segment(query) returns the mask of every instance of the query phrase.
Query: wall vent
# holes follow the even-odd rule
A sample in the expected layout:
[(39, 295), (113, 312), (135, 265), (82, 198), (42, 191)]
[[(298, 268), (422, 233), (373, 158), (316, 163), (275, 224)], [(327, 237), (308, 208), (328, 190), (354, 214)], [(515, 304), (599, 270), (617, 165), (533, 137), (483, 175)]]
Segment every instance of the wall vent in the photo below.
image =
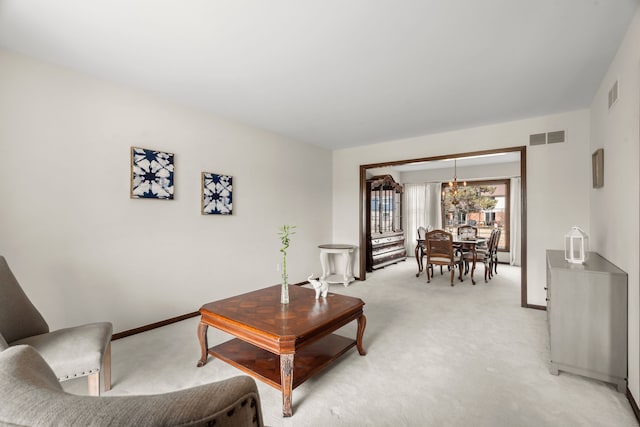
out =
[(544, 133), (540, 133), (538, 134), (534, 134), (530, 135), (530, 145), (533, 146), (542, 145), (546, 144), (546, 134)]
[(546, 133), (530, 134), (530, 140), (529, 145), (532, 146), (544, 145), (547, 144), (562, 143), (566, 142), (566, 130), (559, 130)]
[(608, 109), (611, 110), (618, 98), (618, 80), (616, 80), (609, 91), (608, 96)]
[(563, 130), (559, 130), (561, 131), (556, 131), (547, 133), (547, 142), (548, 144), (557, 143), (561, 143), (565, 142), (565, 131)]

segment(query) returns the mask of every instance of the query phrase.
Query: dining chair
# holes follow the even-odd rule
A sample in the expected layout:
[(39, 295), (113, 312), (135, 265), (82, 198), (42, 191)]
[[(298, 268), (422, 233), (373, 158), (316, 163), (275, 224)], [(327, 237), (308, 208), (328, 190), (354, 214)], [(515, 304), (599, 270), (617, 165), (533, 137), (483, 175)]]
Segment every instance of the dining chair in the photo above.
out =
[(423, 270), (423, 263), (422, 261), (426, 254), (426, 250), (425, 241), (424, 241), (427, 230), (424, 226), (419, 226), (417, 229), (417, 236), (415, 254), (418, 266), (418, 272), (415, 274), (417, 278)]
[(494, 229), (494, 230), (496, 234), (494, 245), (494, 246), (491, 251), (490, 258), (490, 264), (492, 268), (493, 272), (490, 272), (490, 277), (493, 276), (493, 273), (497, 274), (497, 269), (498, 259), (497, 252), (498, 254), (499, 241), (501, 236), (501, 232), (502, 230), (498, 228)]
[(433, 230), (426, 233), (425, 241), (426, 247), (427, 266), (426, 270), (427, 280), (429, 284), (431, 278), (428, 266), (433, 265), (448, 266), (451, 273), (451, 286), (454, 286), (455, 267), (458, 266), (459, 274), (459, 281), (463, 281), (462, 275), (463, 261), (462, 255), (459, 251), (454, 251), (452, 234), (443, 230)]
[(469, 263), (473, 263), (471, 274), (472, 283), (475, 285), (474, 275), (477, 262), (484, 264), (484, 280), (486, 284), (492, 276), (492, 266), (491, 262), (493, 258), (494, 247), (497, 247), (497, 239), (499, 236), (499, 229), (493, 229), (485, 247), (476, 247), (475, 254), (475, 261), (474, 259), (474, 255), (472, 251), (464, 252), (463, 257), (465, 265), (465, 275), (468, 268)]
[[(457, 235), (459, 239), (477, 239), (478, 230), (477, 227), (470, 225), (462, 225), (457, 228)], [(464, 255), (468, 255), (474, 251), (471, 248), (460, 245), (460, 248), (464, 257)], [(468, 274), (468, 262), (465, 262), (465, 268), (464, 275)]]
[[(418, 277), (423, 270), (424, 264), (422, 260), (426, 257), (426, 252), (425, 237), (427, 232), (433, 230), (433, 226), (428, 225), (425, 227), (421, 226), (417, 228), (417, 241), (416, 245), (415, 254), (418, 265), (418, 271), (415, 276)], [(434, 267), (430, 266), (432, 273), (433, 275), (433, 268)]]
[(93, 323), (51, 331), (45, 320), (29, 299), (9, 267), (4, 257), (0, 255), (0, 344), (10, 346), (25, 344), (34, 347), (51, 367), (60, 381), (86, 376), (88, 377), (89, 395), (96, 396), (100, 395), (101, 385), (101, 373), (104, 381), (104, 391), (111, 389), (111, 356), (110, 345), (112, 333), (112, 324), (108, 322)]
[(477, 238), (478, 230), (478, 228), (474, 226), (468, 225), (462, 225), (457, 228), (457, 235), (461, 238), (473, 238), (473, 239)]

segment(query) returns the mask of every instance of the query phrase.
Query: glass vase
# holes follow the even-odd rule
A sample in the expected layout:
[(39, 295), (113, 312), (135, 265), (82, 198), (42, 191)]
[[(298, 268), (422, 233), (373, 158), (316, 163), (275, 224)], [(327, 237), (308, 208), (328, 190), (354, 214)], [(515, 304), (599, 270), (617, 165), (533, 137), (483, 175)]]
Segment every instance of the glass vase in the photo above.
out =
[(281, 304), (288, 304), (289, 302), (289, 296), (288, 285), (286, 277), (283, 277), (283, 279), (281, 287)]

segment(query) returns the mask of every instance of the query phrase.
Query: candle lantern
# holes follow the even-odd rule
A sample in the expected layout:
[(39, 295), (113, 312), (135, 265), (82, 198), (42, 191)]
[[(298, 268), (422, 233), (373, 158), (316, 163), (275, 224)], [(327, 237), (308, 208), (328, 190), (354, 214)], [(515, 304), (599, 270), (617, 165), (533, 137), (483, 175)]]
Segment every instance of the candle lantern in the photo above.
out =
[(565, 241), (564, 245), (565, 249), (565, 260), (571, 263), (582, 264), (588, 259), (588, 241), (589, 239), (587, 235), (583, 230), (576, 226), (574, 226), (569, 233), (565, 235)]

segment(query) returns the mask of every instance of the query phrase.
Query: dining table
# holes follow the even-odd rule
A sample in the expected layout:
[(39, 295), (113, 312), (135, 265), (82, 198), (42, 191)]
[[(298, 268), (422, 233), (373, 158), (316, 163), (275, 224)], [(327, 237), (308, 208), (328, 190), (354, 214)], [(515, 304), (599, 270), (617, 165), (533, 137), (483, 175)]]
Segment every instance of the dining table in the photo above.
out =
[[(455, 250), (466, 251), (471, 251), (473, 255), (473, 259), (471, 271), (471, 276), (472, 284), (475, 285), (474, 275), (477, 258), (477, 247), (482, 246), (487, 244), (488, 239), (484, 237), (464, 238), (457, 235), (453, 235), (453, 241), (452, 243)], [(415, 251), (415, 255), (418, 266), (418, 271), (416, 274), (417, 278), (424, 269), (422, 259), (426, 254), (426, 246), (425, 239), (417, 239), (417, 243)]]

